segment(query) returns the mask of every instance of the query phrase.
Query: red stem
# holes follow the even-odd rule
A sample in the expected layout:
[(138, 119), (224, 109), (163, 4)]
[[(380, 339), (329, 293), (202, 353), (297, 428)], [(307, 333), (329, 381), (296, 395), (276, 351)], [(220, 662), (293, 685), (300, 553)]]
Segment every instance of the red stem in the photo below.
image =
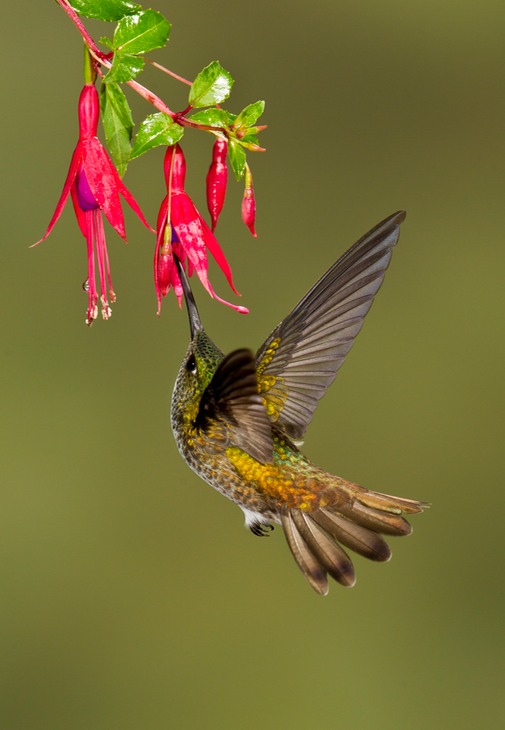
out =
[(178, 113), (174, 112), (156, 95), (148, 89), (136, 81), (135, 80), (131, 80), (125, 83), (145, 99), (160, 111), (168, 115), (183, 126), (186, 126), (179, 119)]
[(161, 71), (169, 75), (179, 81), (187, 85), (192, 86), (192, 82), (179, 75), (163, 66), (152, 60), (146, 57), (145, 56), (144, 60)]
[(56, 1), (68, 15), (79, 31), (92, 55), (102, 62), (104, 55), (97, 47), (77, 14), (68, 3), (67, 0), (56, 0)]

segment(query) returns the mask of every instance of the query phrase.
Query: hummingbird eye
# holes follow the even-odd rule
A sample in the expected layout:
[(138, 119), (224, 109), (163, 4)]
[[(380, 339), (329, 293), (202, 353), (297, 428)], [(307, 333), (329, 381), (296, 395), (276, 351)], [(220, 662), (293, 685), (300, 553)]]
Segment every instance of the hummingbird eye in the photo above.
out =
[(196, 364), (196, 360), (194, 354), (192, 353), (188, 359), (186, 363), (186, 370), (191, 373), (196, 373), (197, 368)]

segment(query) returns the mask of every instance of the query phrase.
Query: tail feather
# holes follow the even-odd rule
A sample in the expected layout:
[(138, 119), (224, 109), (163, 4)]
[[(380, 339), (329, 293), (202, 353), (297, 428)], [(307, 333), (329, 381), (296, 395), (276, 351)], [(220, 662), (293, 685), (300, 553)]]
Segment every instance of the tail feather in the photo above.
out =
[(328, 592), (328, 584), (326, 572), (304, 542), (293, 520), (291, 512), (287, 511), (281, 514), (281, 523), (290, 549), (300, 569), (311, 586), (318, 593), (325, 596)]
[(408, 521), (400, 515), (391, 513), (368, 507), (359, 502), (355, 502), (345, 516), (366, 528), (370, 529), (379, 533), (395, 536), (403, 536), (411, 534), (412, 528)]
[(318, 523), (327, 533), (347, 547), (369, 559), (382, 562), (391, 559), (391, 550), (383, 537), (379, 534), (338, 514), (323, 508), (317, 511), (314, 517)]
[(420, 512), (430, 505), (420, 501), (398, 497), (368, 490), (352, 483), (340, 480), (344, 490), (352, 498), (345, 500), (339, 500), (338, 505), (334, 509), (353, 522), (378, 533), (397, 536), (411, 535), (412, 528), (408, 521), (403, 517), (402, 513), (412, 514)]
[(387, 511), (392, 513), (399, 514), (403, 512), (411, 514), (422, 512), (424, 508), (429, 506), (427, 503), (416, 500), (398, 497), (378, 492), (367, 490), (362, 488), (364, 492), (357, 495), (357, 499), (367, 506)]
[(391, 559), (391, 550), (382, 535), (402, 536), (410, 534), (412, 529), (408, 521), (402, 516), (401, 511), (411, 514), (420, 512), (427, 507), (426, 503), (369, 491), (346, 482), (346, 487), (352, 494), (352, 499), (337, 499), (335, 504), (322, 507), (310, 512), (293, 508), (284, 510), (281, 515), (281, 523), (290, 549), (300, 569), (314, 590), (324, 596), (328, 591), (327, 574), (344, 586), (352, 586), (355, 582), (354, 568), (351, 560), (340, 544), (372, 560), (382, 562)]
[(351, 587), (356, 581), (354, 568), (351, 559), (332, 537), (321, 528), (313, 516), (298, 510), (292, 510), (291, 516), (302, 538), (315, 558), (329, 575), (342, 585)]

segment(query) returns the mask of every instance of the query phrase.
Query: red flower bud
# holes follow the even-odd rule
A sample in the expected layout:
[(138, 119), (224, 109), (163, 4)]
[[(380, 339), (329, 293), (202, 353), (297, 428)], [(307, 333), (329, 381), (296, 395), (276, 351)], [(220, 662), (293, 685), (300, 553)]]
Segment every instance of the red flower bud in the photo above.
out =
[(249, 167), (246, 163), (245, 180), (245, 188), (241, 206), (242, 220), (249, 229), (252, 235), (256, 238), (257, 236), (255, 229), (256, 205), (251, 172)]
[(228, 173), (226, 159), (228, 148), (228, 141), (224, 138), (220, 137), (214, 142), (212, 161), (206, 179), (207, 201), (208, 209), (211, 217), (212, 227), (212, 231), (214, 232), (218, 219), (223, 207), (226, 193)]

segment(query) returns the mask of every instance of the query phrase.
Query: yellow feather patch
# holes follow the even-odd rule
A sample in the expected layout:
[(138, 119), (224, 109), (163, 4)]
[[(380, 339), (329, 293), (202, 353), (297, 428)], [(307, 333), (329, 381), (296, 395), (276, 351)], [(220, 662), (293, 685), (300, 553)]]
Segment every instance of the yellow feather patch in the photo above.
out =
[(301, 478), (294, 466), (290, 469), (286, 462), (278, 464), (274, 463), (262, 464), (248, 454), (237, 447), (229, 447), (226, 451), (226, 456), (244, 481), (269, 503), (275, 505), (278, 509), (282, 506), (295, 507), (306, 510), (311, 510), (318, 506), (319, 496), (315, 488), (315, 480)]
[(275, 338), (269, 346), (257, 367), (258, 391), (262, 396), (263, 403), (269, 417), (273, 421), (277, 421), (284, 407), (287, 398), (287, 394), (283, 388), (284, 378), (270, 374), (263, 373), (275, 356), (281, 341), (280, 338)]
[(257, 372), (258, 376), (260, 376), (273, 359), (280, 344), (281, 340), (280, 338), (275, 338), (270, 344), (268, 348), (265, 352), (260, 362), (257, 367)]

